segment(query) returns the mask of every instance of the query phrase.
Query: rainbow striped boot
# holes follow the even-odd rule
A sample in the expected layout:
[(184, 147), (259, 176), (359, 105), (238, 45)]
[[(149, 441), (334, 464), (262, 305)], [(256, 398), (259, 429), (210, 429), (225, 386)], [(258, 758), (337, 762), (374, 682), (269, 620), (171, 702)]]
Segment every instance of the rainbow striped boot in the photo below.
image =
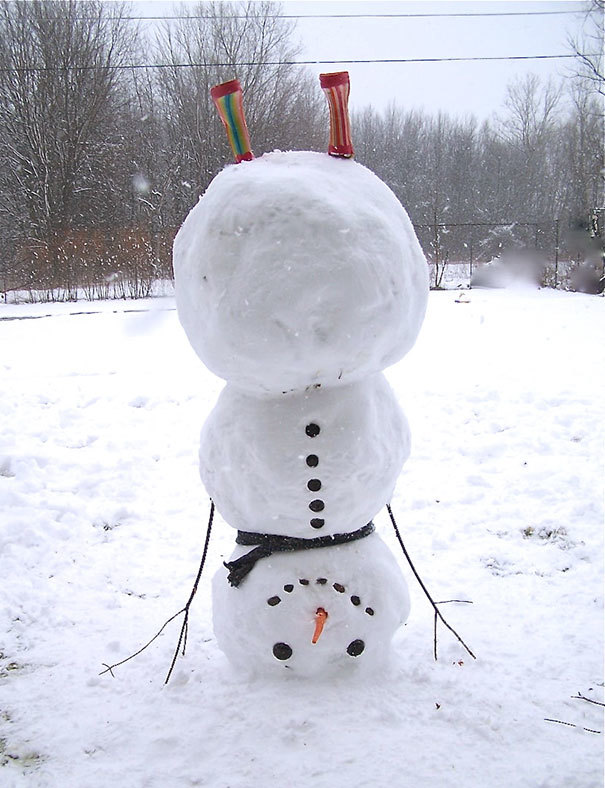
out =
[(250, 138), (245, 119), (242, 91), (239, 80), (235, 79), (211, 88), (211, 95), (227, 133), (228, 139), (231, 146), (236, 163), (252, 160), (254, 158), (251, 148)]

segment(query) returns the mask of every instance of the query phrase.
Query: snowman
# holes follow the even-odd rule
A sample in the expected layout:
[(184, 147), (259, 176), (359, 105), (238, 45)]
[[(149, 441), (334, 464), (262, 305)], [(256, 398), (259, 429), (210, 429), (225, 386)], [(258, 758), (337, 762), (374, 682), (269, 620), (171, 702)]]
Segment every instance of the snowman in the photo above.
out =
[(235, 666), (247, 672), (287, 671), (304, 677), (379, 665), (388, 655), (391, 638), (410, 613), (407, 587), (395, 558), (376, 532), (372, 520), (389, 499), (411, 446), (408, 426), (382, 371), (400, 359), (413, 345), (424, 316), (428, 291), (427, 265), (407, 214), (391, 190), (372, 172), (352, 160), (347, 111), (348, 75), (344, 72), (320, 78), (330, 104), (331, 136), (329, 153), (275, 152), (253, 159), (247, 139), (239, 83), (233, 81), (214, 89), (213, 95), (227, 129), (237, 162), (217, 175), (181, 227), (173, 248), (178, 315), (192, 346), (207, 367), (227, 382), (203, 428), (199, 453), (201, 479), (225, 522), (237, 530), (235, 550), (213, 580), (213, 622), (218, 644)]

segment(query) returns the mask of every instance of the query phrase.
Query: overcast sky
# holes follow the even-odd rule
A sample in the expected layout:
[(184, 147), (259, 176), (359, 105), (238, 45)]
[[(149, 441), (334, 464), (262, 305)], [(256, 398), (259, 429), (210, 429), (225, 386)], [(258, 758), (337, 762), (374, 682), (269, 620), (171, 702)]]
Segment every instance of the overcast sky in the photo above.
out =
[[(301, 60), (354, 60), (453, 57), (526, 56), (568, 54), (567, 36), (578, 34), (583, 25), (584, 14), (558, 14), (547, 15), (439, 17), (298, 19), (297, 35), (302, 45)], [(481, 61), (457, 63), (405, 63), (341, 64), (309, 66), (313, 72), (348, 70), (351, 76), (351, 108), (358, 109), (370, 104), (382, 110), (392, 101), (405, 108), (418, 108), (433, 112), (441, 110), (461, 116), (473, 114), (484, 120), (502, 106), (506, 93), (506, 85), (517, 76), (532, 72), (546, 79), (569, 75), (573, 62), (569, 60), (531, 60), (527, 61)], [(306, 16), (313, 14), (438, 14), (584, 11), (586, 3), (564, 1), (516, 2), (508, 0), (472, 2), (456, 0), (409, 2), (372, 0), (360, 1), (288, 0), (282, 4), (285, 13)], [(133, 14), (156, 15), (175, 13), (179, 6), (164, 0), (133, 2)]]

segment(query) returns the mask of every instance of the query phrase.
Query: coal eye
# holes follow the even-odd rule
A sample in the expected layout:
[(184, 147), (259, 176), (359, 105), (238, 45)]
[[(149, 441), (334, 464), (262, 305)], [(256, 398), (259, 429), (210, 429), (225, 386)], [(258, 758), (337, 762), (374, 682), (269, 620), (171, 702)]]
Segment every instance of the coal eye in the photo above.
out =
[(360, 639), (355, 639), (357, 640), (352, 641), (347, 648), (347, 653), (351, 656), (356, 657), (360, 655), (364, 651), (365, 647), (364, 641)]
[(284, 661), (288, 659), (292, 656), (292, 648), (287, 644), (282, 642), (278, 642), (273, 647), (273, 655), (278, 659)]

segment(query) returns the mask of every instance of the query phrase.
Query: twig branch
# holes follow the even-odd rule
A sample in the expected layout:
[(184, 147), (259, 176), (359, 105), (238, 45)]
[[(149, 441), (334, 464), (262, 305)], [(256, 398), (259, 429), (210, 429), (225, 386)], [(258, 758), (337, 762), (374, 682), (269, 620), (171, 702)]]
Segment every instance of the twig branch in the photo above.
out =
[(103, 675), (108, 672), (114, 677), (113, 669), (124, 664), (138, 656), (152, 644), (162, 633), (169, 623), (170, 623), (184, 611), (184, 607), (168, 619), (165, 622), (157, 633), (143, 646), (137, 651), (128, 657), (118, 662), (111, 665), (103, 664), (106, 669), (100, 672), (99, 675)]
[(570, 696), (571, 698), (576, 699), (581, 699), (589, 703), (597, 705), (603, 707), (605, 707), (605, 703), (601, 702), (588, 698), (584, 696), (579, 692), (576, 696)]
[(413, 573), (432, 606), (434, 610), (434, 622), (435, 626), (434, 631), (434, 657), (437, 661), (437, 620), (439, 619), (454, 635), (473, 659), (477, 659), (475, 655), (459, 635), (444, 618), (418, 573), (405, 547), (392, 511), (390, 504), (385, 505), (388, 512), (397, 538), (404, 555)]
[[(437, 633), (438, 617), (436, 612), (434, 618), (434, 628), (433, 646), (434, 658), (437, 662)], [(469, 600), (463, 600), (453, 599), (437, 602), (435, 602), (435, 605), (446, 604), (454, 602), (459, 603), (464, 603), (473, 604), (473, 602)]]
[(576, 728), (581, 728), (585, 731), (597, 734), (601, 734), (601, 731), (593, 729), (586, 728), (575, 724), (564, 721), (558, 720), (556, 719), (544, 718), (544, 721), (563, 725)]
[(435, 602), (436, 605), (452, 603), (460, 603), (473, 604), (472, 600), (471, 600), (449, 599), (451, 600), (447, 600)]
[(203, 551), (198, 571), (189, 599), (181, 612), (185, 613), (178, 642), (173, 657), (171, 664), (164, 683), (167, 684), (170, 678), (176, 663), (181, 645), (183, 644), (182, 656), (185, 656), (188, 632), (189, 618), (189, 609), (197, 591), (198, 586), (204, 566), (208, 550), (215, 509), (213, 500), (211, 504), (209, 519)]
[(183, 645), (183, 656), (185, 655), (185, 651), (187, 640), (189, 616), (189, 610), (197, 590), (204, 566), (208, 550), (215, 509), (214, 503), (211, 499), (211, 505), (204, 546), (202, 555), (196, 578), (189, 598), (185, 606), (166, 620), (160, 629), (147, 643), (134, 653), (126, 658), (118, 662), (111, 665), (103, 663), (105, 670), (101, 671), (99, 675), (103, 675), (108, 672), (114, 677), (113, 669), (122, 665), (138, 656), (152, 644), (163, 632), (166, 627), (175, 619), (182, 614), (185, 614), (177, 646), (165, 682), (166, 685), (171, 677), (182, 643)]

